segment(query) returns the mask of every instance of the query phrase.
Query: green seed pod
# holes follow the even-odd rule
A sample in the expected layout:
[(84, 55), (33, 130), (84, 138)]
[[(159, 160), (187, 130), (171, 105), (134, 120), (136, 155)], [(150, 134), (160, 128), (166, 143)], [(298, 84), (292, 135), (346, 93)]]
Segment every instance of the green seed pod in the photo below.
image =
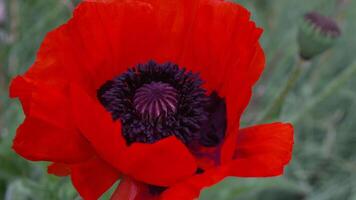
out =
[(341, 31), (337, 23), (333, 19), (324, 16), (316, 12), (310, 12), (305, 15), (299, 29), (298, 40), (300, 51), (300, 55), (304, 60), (309, 60), (322, 53), (331, 47), (332, 47), (336, 40), (341, 35)]

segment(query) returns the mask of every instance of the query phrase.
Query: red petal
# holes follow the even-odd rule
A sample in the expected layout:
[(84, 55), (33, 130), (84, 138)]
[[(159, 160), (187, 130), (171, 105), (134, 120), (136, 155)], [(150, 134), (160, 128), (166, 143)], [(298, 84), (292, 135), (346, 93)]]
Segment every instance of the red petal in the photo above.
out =
[(69, 91), (68, 93), (69, 88), (66, 83), (62, 82), (58, 82), (55, 84), (49, 84), (45, 82), (34, 82), (24, 77), (18, 76), (12, 82), (10, 89), (10, 97), (19, 97), (22, 103), (27, 117), (33, 117), (41, 120), (56, 127), (67, 129), (74, 129), (73, 125), (69, 111), (70, 107), (69, 100)]
[(124, 177), (120, 182), (119, 186), (118, 187), (113, 194), (111, 198), (111, 200), (158, 200), (158, 197), (153, 196), (149, 194), (149, 189), (148, 191), (147, 185), (138, 182), (128, 177)]
[(100, 159), (96, 157), (86, 162), (70, 166), (72, 172), (71, 176), (73, 184), (78, 191), (81, 196), (86, 200), (96, 200), (114, 184), (118, 180), (120, 175), (118, 171), (113, 168)]
[(60, 163), (52, 163), (52, 164), (48, 166), (48, 168), (47, 172), (50, 174), (52, 174), (58, 176), (67, 176), (71, 174), (71, 170), (69, 165)]
[(34, 161), (50, 161), (64, 163), (73, 163), (82, 161), (88, 159), (92, 154), (91, 148), (88, 145), (84, 138), (76, 132), (72, 130), (68, 130), (55, 127), (41, 120), (31, 117), (27, 117), (22, 125), (18, 129), (13, 145), (13, 149), (19, 154), (27, 159)]
[(177, 183), (168, 188), (159, 195), (154, 195), (150, 194), (148, 187), (146, 184), (136, 181), (129, 177), (125, 177), (121, 181), (119, 186), (112, 196), (111, 200), (194, 200), (198, 198), (201, 192), (204, 188), (212, 185), (217, 183), (223, 179), (227, 175), (228, 169), (227, 167), (220, 167), (205, 172), (204, 174), (191, 176), (183, 181)]
[[(259, 177), (264, 176), (274, 176), (282, 173), (283, 166), (289, 161), (293, 142), (293, 129), (290, 124), (274, 123), (275, 124), (262, 125), (241, 130), (239, 135), (238, 146), (241, 147), (236, 150), (236, 159), (232, 162), (216, 168), (212, 168), (204, 172), (203, 174), (195, 175), (173, 185), (161, 194), (159, 198), (161, 200), (193, 200), (199, 197), (200, 194), (203, 189), (217, 183), (226, 177), (231, 175), (244, 177), (249, 176), (255, 176)], [(130, 191), (132, 195), (137, 193)]]
[(183, 143), (176, 138), (172, 136), (152, 144), (142, 144), (136, 143), (131, 146), (126, 153), (127, 168), (128, 168), (127, 174), (138, 180), (154, 185), (165, 186), (169, 186), (194, 174), (197, 168), (195, 160)]
[(29, 112), (31, 99), (31, 95), (34, 88), (35, 87), (34, 84), (24, 78), (20, 76), (15, 77), (10, 84), (9, 95), (12, 98), (19, 97), (22, 104), (23, 109), (26, 115)]
[(64, 40), (64, 44), (65, 50), (72, 48), (74, 53), (80, 58), (81, 64), (93, 82), (95, 90), (108, 80), (120, 74), (125, 70), (139, 63), (146, 62), (151, 59), (155, 59), (154, 55), (159, 45), (159, 33), (155, 16), (151, 6), (149, 4), (136, 1), (111, 1), (110, 3), (86, 2), (81, 3), (75, 11), (74, 16), (64, 27), (62, 34), (69, 40)]
[(95, 90), (106, 81), (121, 73), (129, 67), (150, 60), (161, 62), (170, 61), (199, 73), (206, 82), (206, 87), (210, 90), (218, 90), (227, 95), (229, 89), (223, 89), (225, 81), (233, 77), (243, 83), (252, 70), (249, 65), (254, 53), (261, 30), (255, 27), (254, 23), (249, 21), (249, 12), (239, 5), (230, 2), (205, 0), (198, 1), (184, 0), (179, 1), (151, 0), (123, 1), (117, 0), (92, 0), (81, 3), (76, 10), (72, 19), (67, 23), (48, 34), (42, 44), (35, 63), (26, 75), (27, 78), (45, 80), (54, 82), (60, 80), (76, 81)]
[(162, 200), (193, 200), (199, 197), (200, 194), (202, 190), (206, 187), (212, 186), (213, 185), (219, 182), (228, 175), (228, 167), (226, 166), (222, 166), (217, 168), (209, 170), (201, 174), (193, 176), (185, 180), (174, 185), (168, 189), (164, 192), (162, 194), (160, 198)]
[(109, 163), (114, 166), (121, 171), (123, 171), (121, 156), (122, 152), (126, 149), (126, 145), (124, 140), (121, 134), (121, 126), (120, 122), (114, 122), (111, 117), (109, 112), (106, 111), (103, 106), (101, 106), (99, 101), (92, 98), (76, 85), (72, 85), (71, 89), (71, 93), (72, 109), (74, 120), (81, 133), (85, 136), (100, 156), (102, 158)]
[(240, 130), (237, 142), (237, 147), (235, 153), (235, 159), (232, 163), (231, 168), (231, 175), (242, 177), (257, 177), (276, 176), (282, 174), (284, 166), (290, 161), (292, 152), (293, 142), (293, 128), (291, 124), (275, 123), (271, 124), (260, 125)]
[(71, 90), (72, 97), (74, 118), (78, 126), (82, 133), (89, 141), (93, 146), (101, 157), (119, 170), (133, 177), (138, 180), (155, 185), (159, 185), (163, 186), (170, 185), (195, 173), (197, 167), (193, 157), (185, 146), (176, 137), (170, 137), (152, 144), (133, 144), (128, 148), (121, 133), (121, 127), (119, 122), (113, 122), (109, 113), (100, 105), (99, 101), (93, 99), (77, 86), (73, 86)]
[(35, 117), (44, 121), (56, 127), (59, 127), (65, 129), (71, 129), (75, 130), (73, 123), (71, 119), (70, 110), (70, 102), (68, 97), (69, 95), (69, 87), (65, 84), (48, 85), (44, 83), (38, 83), (35, 89), (32, 91), (30, 104), (27, 116), (31, 117)]
[[(10, 88), (10, 96), (15, 97), (19, 97), (22, 102), (27, 117), (22, 125), (18, 128), (13, 147), (19, 154), (30, 160), (39, 160), (56, 161), (64, 163), (68, 163), (79, 162), (88, 159), (92, 152), (90, 147), (86, 141), (77, 131), (74, 127), (70, 119), (69, 108), (69, 103), (67, 95), (67, 87), (59, 82), (53, 85), (35, 83), (29, 79), (18, 76), (14, 79)], [(59, 148), (63, 151), (58, 151)]]
[(81, 3), (75, 12), (74, 16), (68, 23), (57, 29), (47, 36), (41, 52), (51, 56), (46, 59), (53, 62), (44, 62), (52, 70), (62, 62), (62, 66), (66, 66), (65, 70), (67, 75), (79, 79), (85, 83), (85, 79), (93, 81), (95, 88), (117, 75), (127, 68), (152, 59), (161, 62), (171, 61), (196, 72), (200, 72), (209, 90), (221, 88), (229, 68), (241, 68), (248, 65), (261, 31), (255, 27), (253, 23), (249, 21), (249, 12), (242, 7), (230, 2), (205, 0), (199, 1), (184, 0), (180, 1), (151, 0), (129, 1), (111, 1), (88, 1)]
[[(259, 74), (250, 63), (257, 47), (257, 40), (261, 32), (249, 19), (249, 12), (239, 5), (230, 2), (205, 0), (199, 1), (184, 0), (180, 1), (152, 0), (125, 1), (88, 1), (81, 3), (76, 10), (72, 19), (66, 24), (48, 34), (42, 45), (35, 63), (26, 75), (29, 79), (53, 82), (66, 80), (78, 82), (87, 89), (91, 88), (90, 92), (95, 93), (96, 89), (106, 81), (118, 75), (128, 68), (140, 63), (154, 60), (161, 62), (171, 61), (181, 66), (200, 73), (209, 90), (217, 90), (224, 96), (228, 96), (231, 91), (238, 91), (239, 95), (244, 95), (246, 90), (240, 90), (241, 83), (250, 87), (249, 79), (254, 81)], [(229, 79), (232, 84), (223, 84)]]
[(199, 197), (199, 195), (203, 188), (217, 183), (227, 176), (252, 177), (260, 177), (280, 175), (283, 171), (283, 167), (290, 161), (293, 142), (293, 127), (289, 124), (275, 123), (273, 124), (262, 125), (240, 130), (235, 155), (235, 160), (229, 163), (224, 164), (217, 168), (208, 170), (202, 174), (193, 176), (177, 184), (172, 186), (162, 194), (161, 199), (164, 200), (192, 200)]
[(198, 146), (200, 147), (195, 147), (192, 149), (190, 149), (195, 157), (197, 163), (199, 168), (206, 170), (211, 168), (215, 168), (220, 162), (220, 153), (221, 149), (220, 146), (214, 147), (208, 147)]
[[(227, 117), (227, 122), (228, 122), (226, 138), (221, 152), (222, 162), (225, 163), (231, 161), (234, 151), (236, 147), (236, 142), (238, 135), (238, 131), (240, 123), (240, 118), (244, 110), (248, 104), (250, 100), (252, 93), (252, 88), (253, 86), (260, 76), (263, 70), (265, 63), (265, 57), (263, 51), (260, 46), (254, 47), (247, 48), (253, 53), (252, 56), (247, 56), (240, 61), (245, 64), (239, 64), (229, 73), (232, 77), (228, 78), (228, 83), (224, 89), (226, 93)], [(256, 49), (253, 51), (250, 49)]]
[(69, 104), (68, 92), (69, 88), (67, 82), (59, 82), (51, 83), (43, 81), (33, 81), (25, 77), (17, 76), (12, 82), (10, 88), (10, 97), (19, 97), (25, 111), (26, 116), (30, 117), (34, 117), (42, 120), (54, 126), (67, 129), (73, 128), (73, 124), (70, 119), (69, 110), (70, 109)]
[(117, 189), (112, 196), (111, 200), (193, 200), (198, 198), (201, 191), (205, 188), (217, 183), (227, 176), (228, 168), (226, 167), (221, 167), (213, 169), (207, 171), (203, 174), (197, 175), (192, 176), (182, 181), (178, 182), (165, 190), (160, 195), (152, 196), (149, 192), (147, 185), (127, 177), (124, 178)]

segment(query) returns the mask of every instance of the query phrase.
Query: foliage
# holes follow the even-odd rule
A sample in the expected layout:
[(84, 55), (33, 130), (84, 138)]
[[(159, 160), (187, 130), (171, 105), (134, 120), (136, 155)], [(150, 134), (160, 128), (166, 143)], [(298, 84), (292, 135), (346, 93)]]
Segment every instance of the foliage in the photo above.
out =
[[(297, 27), (306, 11), (317, 10), (327, 15), (335, 17), (342, 27), (343, 34), (335, 47), (312, 61), (309, 67), (305, 68), (295, 87), (289, 94), (283, 106), (279, 119), (283, 121), (292, 121), (296, 128), (296, 140), (293, 160), (283, 177), (264, 179), (242, 179), (230, 178), (204, 192), (201, 199), (206, 200), (262, 200), (277, 199), (298, 200), (304, 199), (317, 200), (356, 200), (356, 133), (356, 90), (355, 65), (356, 39), (354, 35), (356, 31), (356, 0), (236, 0), (250, 9), (257, 24), (265, 29), (262, 41), (268, 60), (266, 71), (256, 87), (253, 100), (246, 112), (243, 121), (244, 126), (255, 124), (273, 101), (287, 80), (298, 55), (298, 47), (296, 41)], [(8, 87), (10, 79), (17, 74), (22, 73), (31, 65), (41, 42), (46, 33), (67, 20), (71, 14), (72, 5), (78, 3), (67, 0), (0, 0), (0, 4), (5, 1), (6, 19), (2, 21), (0, 8), (0, 199), (11, 200), (79, 199), (68, 178), (59, 178), (46, 174), (46, 163), (31, 163), (22, 159), (12, 151), (11, 144), (17, 127), (24, 118), (18, 101), (8, 99)]]

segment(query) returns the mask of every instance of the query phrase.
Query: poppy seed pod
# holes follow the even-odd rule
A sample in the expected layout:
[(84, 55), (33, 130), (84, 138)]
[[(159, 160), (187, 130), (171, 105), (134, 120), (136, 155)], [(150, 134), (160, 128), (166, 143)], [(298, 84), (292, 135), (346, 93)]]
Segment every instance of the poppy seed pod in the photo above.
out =
[(304, 17), (299, 29), (298, 40), (300, 51), (300, 55), (304, 60), (309, 60), (318, 55), (322, 53), (331, 47), (335, 42), (337, 38), (341, 35), (341, 31), (337, 23), (332, 19), (328, 17), (322, 15), (316, 12), (308, 12)]

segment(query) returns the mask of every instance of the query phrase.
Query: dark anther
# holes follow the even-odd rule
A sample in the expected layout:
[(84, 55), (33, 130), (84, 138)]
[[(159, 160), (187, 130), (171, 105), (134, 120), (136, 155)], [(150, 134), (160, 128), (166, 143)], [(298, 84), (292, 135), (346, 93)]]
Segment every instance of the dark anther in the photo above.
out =
[(209, 102), (206, 109), (209, 114), (208, 119), (202, 126), (200, 130), (200, 136), (201, 134), (200, 143), (204, 146), (209, 147), (213, 147), (219, 145), (224, 138), (227, 125), (226, 112), (226, 107), (225, 100), (218, 96), (216, 92), (214, 92), (210, 95), (209, 100)]
[(161, 139), (171, 136), (175, 136), (188, 145), (197, 143), (207, 147), (212, 147), (220, 145), (225, 135), (226, 127), (226, 109), (225, 100), (215, 92), (208, 96), (202, 86), (203, 82), (198, 75), (177, 66), (171, 63), (159, 64), (151, 61), (145, 64), (140, 64), (130, 69), (126, 72), (102, 85), (97, 92), (98, 99), (102, 104), (111, 114), (114, 120), (121, 120), (122, 124), (122, 133), (128, 144), (136, 142), (147, 143), (153, 143)]
[(208, 115), (206, 108), (207, 100), (206, 91), (201, 87), (203, 82), (198, 75), (177, 66), (171, 63), (159, 64), (152, 61), (145, 64), (140, 64), (130, 69), (112, 80), (107, 82), (98, 90), (97, 95), (99, 100), (102, 104), (111, 114), (114, 120), (121, 120), (122, 124), (122, 132), (128, 144), (135, 142), (148, 143), (153, 143), (161, 139), (174, 135), (186, 144), (188, 144), (200, 138), (199, 131), (203, 122), (207, 121)]

